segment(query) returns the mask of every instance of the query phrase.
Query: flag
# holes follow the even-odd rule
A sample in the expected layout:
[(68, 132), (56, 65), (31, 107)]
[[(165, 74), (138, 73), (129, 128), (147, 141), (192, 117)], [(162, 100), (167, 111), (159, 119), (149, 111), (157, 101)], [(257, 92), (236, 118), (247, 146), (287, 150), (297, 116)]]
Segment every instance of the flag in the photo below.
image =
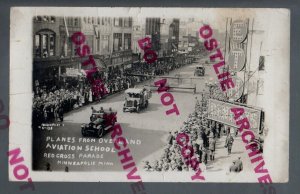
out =
[(69, 33), (67, 25), (65, 15), (64, 17), (64, 22), (66, 31), (67, 37), (69, 37)]

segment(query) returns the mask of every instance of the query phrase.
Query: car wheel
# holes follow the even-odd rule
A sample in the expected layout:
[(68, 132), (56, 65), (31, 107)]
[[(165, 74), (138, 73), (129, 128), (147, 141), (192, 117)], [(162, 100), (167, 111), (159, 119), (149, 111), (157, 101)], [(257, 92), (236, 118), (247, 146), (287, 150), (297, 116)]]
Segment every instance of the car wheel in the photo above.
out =
[(83, 129), (81, 129), (82, 136), (86, 137), (84, 136), (86, 136), (85, 130)]
[(104, 129), (101, 127), (99, 130), (98, 128), (97, 135), (100, 139), (102, 137), (104, 133)]

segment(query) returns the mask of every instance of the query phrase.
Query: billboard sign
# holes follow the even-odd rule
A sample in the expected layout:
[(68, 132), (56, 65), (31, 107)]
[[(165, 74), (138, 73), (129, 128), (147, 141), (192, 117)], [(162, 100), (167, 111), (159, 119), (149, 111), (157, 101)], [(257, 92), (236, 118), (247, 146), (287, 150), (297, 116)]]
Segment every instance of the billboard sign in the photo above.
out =
[(233, 127), (237, 127), (235, 123), (236, 123), (234, 119), (234, 114), (231, 112), (231, 108), (244, 108), (245, 112), (245, 117), (247, 117), (249, 121), (251, 129), (258, 133), (260, 128), (260, 124), (261, 110), (256, 109), (243, 106), (230, 103), (213, 99), (209, 99), (208, 102), (208, 119), (216, 121)]

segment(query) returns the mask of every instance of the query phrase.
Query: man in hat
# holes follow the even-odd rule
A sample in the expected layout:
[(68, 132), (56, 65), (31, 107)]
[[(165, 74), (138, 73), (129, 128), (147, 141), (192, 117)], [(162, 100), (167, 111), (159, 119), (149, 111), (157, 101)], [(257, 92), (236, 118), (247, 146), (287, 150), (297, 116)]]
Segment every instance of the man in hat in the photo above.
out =
[(64, 111), (62, 105), (59, 105), (58, 112), (59, 117), (61, 122), (63, 122), (64, 115)]
[(231, 154), (231, 151), (234, 139), (233, 138), (230, 132), (226, 138), (225, 144), (225, 148), (226, 146), (228, 150), (228, 155)]
[(97, 112), (97, 111), (93, 106), (91, 107), (92, 113), (92, 114)]
[(163, 169), (164, 171), (168, 171), (169, 169), (169, 164), (168, 163), (164, 163), (163, 165)]
[(171, 131), (170, 130), (169, 135), (167, 139), (168, 144), (171, 145), (173, 144), (173, 140), (175, 139), (174, 136), (173, 136)]
[(215, 157), (215, 153), (216, 141), (214, 137), (210, 137), (209, 145), (209, 149), (211, 153), (210, 156), (210, 160), (213, 161)]
[(156, 160), (154, 161), (153, 170), (156, 171), (161, 171), (162, 169), (160, 165), (159, 164), (158, 160)]
[(145, 162), (144, 169), (147, 171), (152, 171), (152, 167), (150, 166), (149, 161), (145, 161), (144, 164)]
[(100, 109), (100, 113), (104, 113), (104, 110), (102, 106)]

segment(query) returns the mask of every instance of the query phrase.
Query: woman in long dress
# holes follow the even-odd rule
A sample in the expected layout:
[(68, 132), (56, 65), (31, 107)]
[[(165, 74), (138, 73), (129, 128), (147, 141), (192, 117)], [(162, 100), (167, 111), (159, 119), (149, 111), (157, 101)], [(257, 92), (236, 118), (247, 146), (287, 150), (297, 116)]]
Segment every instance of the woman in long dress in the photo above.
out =
[(92, 90), (90, 88), (89, 93), (89, 102), (93, 102), (92, 94)]

